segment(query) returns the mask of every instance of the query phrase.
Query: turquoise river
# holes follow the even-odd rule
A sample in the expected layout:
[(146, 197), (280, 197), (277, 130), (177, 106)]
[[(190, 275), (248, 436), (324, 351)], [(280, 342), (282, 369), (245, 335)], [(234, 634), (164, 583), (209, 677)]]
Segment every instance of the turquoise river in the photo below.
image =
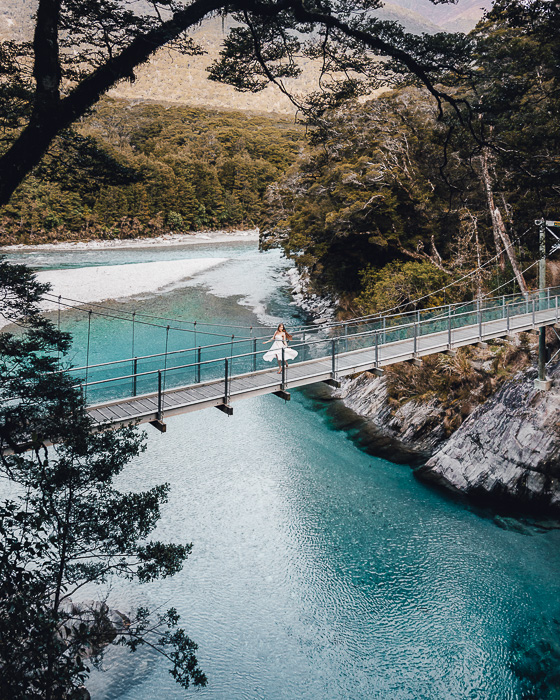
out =
[[(146, 652), (111, 651), (87, 684), (94, 700), (168, 700), (191, 697), (207, 700), (498, 700), (559, 698), (560, 532), (474, 509), (416, 481), (411, 468), (372, 456), (359, 421), (323, 393), (295, 391), (289, 404), (271, 396), (236, 403), (232, 418), (214, 409), (172, 418), (164, 435), (148, 427), (148, 450), (123, 473), (119, 486), (134, 490), (169, 481), (172, 493), (156, 533), (158, 537), (195, 546), (182, 572), (170, 579), (142, 586), (113, 581), (109, 599), (122, 611), (143, 603), (177, 608), (188, 634), (199, 644), (198, 658), (210, 681), (206, 689), (185, 692), (176, 685), (162, 660)], [(99, 250), (10, 253), (10, 260), (24, 261), (38, 269), (66, 269), (76, 278), (75, 295), (80, 299), (80, 273), (71, 269), (94, 265), (120, 265), (134, 292), (134, 263), (217, 257), (228, 260), (165, 293), (149, 293), (110, 303), (114, 308), (139, 310), (156, 315), (251, 326), (281, 320), (296, 322), (297, 310), (290, 302), (283, 273), (288, 264), (277, 251), (258, 253), (254, 240), (193, 245)], [(130, 323), (94, 316), (89, 359), (96, 362), (130, 355)], [(61, 325), (75, 334), (74, 363), (83, 363), (87, 314), (74, 310), (61, 313)], [(136, 353), (162, 352), (164, 336), (161, 328), (137, 326)], [(170, 347), (188, 346), (187, 334), (171, 333)]]

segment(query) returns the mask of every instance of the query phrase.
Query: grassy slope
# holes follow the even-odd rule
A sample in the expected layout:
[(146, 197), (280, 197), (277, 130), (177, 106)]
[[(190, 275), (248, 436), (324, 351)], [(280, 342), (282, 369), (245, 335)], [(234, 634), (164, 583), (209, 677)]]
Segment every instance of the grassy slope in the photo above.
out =
[[(295, 109), (291, 102), (276, 88), (272, 86), (257, 94), (236, 92), (232, 87), (208, 81), (206, 70), (219, 51), (224, 35), (221, 18), (214, 18), (204, 23), (192, 33), (193, 38), (208, 52), (202, 56), (188, 57), (167, 49), (159, 50), (150, 62), (138, 69), (135, 83), (122, 83), (110, 92), (112, 96), (138, 100), (166, 101), (196, 106), (290, 114), (294, 113)], [(461, 0), (455, 5), (434, 5), (428, 0), (392, 0), (378, 13), (381, 18), (402, 23), (408, 31), (418, 33), (471, 28), (482, 14), (480, 7), (488, 4), (489, 0)], [(30, 38), (32, 29), (31, 17), (37, 5), (36, 0), (2, 0), (0, 7), (0, 38)], [(318, 68), (310, 61), (299, 79), (285, 82), (297, 94), (306, 93), (317, 89)]]

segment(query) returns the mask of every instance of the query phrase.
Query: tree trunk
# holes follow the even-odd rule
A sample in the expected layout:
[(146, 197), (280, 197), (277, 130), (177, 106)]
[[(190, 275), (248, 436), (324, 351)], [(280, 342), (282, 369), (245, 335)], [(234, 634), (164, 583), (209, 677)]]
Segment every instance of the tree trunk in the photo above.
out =
[[(12, 145), (0, 158), (0, 206), (8, 203), (13, 193), (29, 172), (39, 163), (55, 137), (63, 130), (80, 118), (98, 101), (101, 96), (122, 79), (131, 77), (135, 68), (146, 61), (157, 49), (179, 36), (186, 30), (201, 21), (205, 16), (227, 4), (225, 0), (198, 0), (184, 9), (177, 11), (173, 17), (145, 34), (137, 36), (119, 55), (103, 64), (84, 79), (63, 99), (59, 99), (60, 71), (57, 18), (60, 0), (41, 0), (37, 13), (34, 43), (35, 58), (34, 75), (37, 85), (33, 111), (29, 122)], [(278, 12), (283, 8), (271, 6), (270, 15)], [(237, 5), (246, 4), (241, 1)]]
[(500, 251), (501, 243), (508, 257), (521, 292), (525, 295), (527, 294), (527, 287), (522, 273), (519, 267), (513, 246), (510, 238), (506, 230), (500, 210), (495, 204), (491, 180), (488, 167), (488, 149), (484, 148), (482, 153), (481, 162), (481, 170), (487, 196), (487, 200), (491, 218), (494, 237), (498, 254)]

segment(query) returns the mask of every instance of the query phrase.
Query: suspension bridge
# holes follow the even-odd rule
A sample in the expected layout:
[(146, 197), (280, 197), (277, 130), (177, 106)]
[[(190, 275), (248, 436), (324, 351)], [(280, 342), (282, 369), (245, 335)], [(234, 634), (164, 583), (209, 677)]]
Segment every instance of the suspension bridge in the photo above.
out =
[[(327, 326), (295, 328), (290, 346), (298, 352), (298, 357), (278, 372), (277, 365), (265, 362), (261, 343), (272, 335), (257, 337), (251, 328), (251, 336), (178, 350), (65, 369), (86, 399), (90, 415), (99, 427), (116, 427), (133, 423), (150, 423), (164, 432), (166, 417), (214, 407), (229, 415), (233, 412), (232, 402), (265, 394), (273, 394), (288, 401), (291, 396), (288, 390), (319, 382), (339, 386), (342, 377), (369, 370), (380, 375), (388, 365), (405, 361), (420, 363), (421, 358), (438, 353), (453, 353), (456, 349), (554, 325), (559, 322), (560, 288), (548, 288), (523, 295), (507, 295), (413, 311), (334, 323)], [(540, 389), (549, 388), (545, 378), (541, 377)]]

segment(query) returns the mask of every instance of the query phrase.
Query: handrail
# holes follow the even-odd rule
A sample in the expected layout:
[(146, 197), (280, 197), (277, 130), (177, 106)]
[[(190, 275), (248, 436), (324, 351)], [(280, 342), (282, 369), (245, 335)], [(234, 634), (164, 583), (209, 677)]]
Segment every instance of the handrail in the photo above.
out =
[[(538, 311), (556, 309), (556, 317), (558, 318), (558, 301), (560, 294), (552, 296), (539, 294), (530, 299), (526, 298), (520, 299), (515, 303), (522, 304), (526, 309), (512, 317), (509, 312), (510, 305), (504, 302), (505, 296), (500, 298), (501, 303), (493, 306), (482, 308), (479, 304), (477, 309), (465, 311), (455, 315), (439, 316), (402, 323), (397, 325), (367, 330), (343, 336), (315, 338), (295, 343), (290, 347), (310, 349), (322, 343), (332, 342), (333, 368), (335, 367), (334, 358), (336, 354), (336, 344), (346, 344), (346, 351), (337, 354), (351, 354), (367, 348), (376, 348), (376, 364), (378, 360), (377, 348), (381, 345), (388, 345), (396, 341), (386, 342), (386, 335), (405, 332), (405, 337), (398, 340), (414, 339), (414, 355), (417, 350), (417, 338), (430, 336), (432, 333), (422, 334), (422, 327), (448, 319), (448, 328), (433, 333), (452, 332), (452, 321), (467, 316), (477, 315), (476, 323), (466, 323), (455, 326), (454, 330), (478, 326), (478, 332), (473, 338), (482, 337), (482, 327), (484, 323), (500, 320), (508, 320), (508, 329), (511, 318), (527, 316), (532, 313), (534, 324), (536, 309), (536, 302), (546, 302), (546, 308)], [(256, 371), (256, 357), (263, 352), (254, 351), (204, 360), (199, 357), (197, 361), (176, 366), (160, 368), (92, 381), (80, 382), (73, 386), (85, 388), (133, 379), (155, 375), (164, 376), (171, 372), (193, 368), (197, 368), (197, 379), (196, 383), (200, 383), (200, 368), (218, 363), (223, 363), (226, 358), (230, 363), (245, 358), (253, 358), (253, 371)], [(360, 341), (367, 338), (375, 338), (374, 343), (356, 350), (348, 351), (348, 343), (356, 340)], [(97, 368), (137, 360), (142, 358), (130, 358), (130, 359), (100, 364), (82, 368), (87, 369)], [(500, 309), (502, 315), (498, 318), (493, 318), (484, 320), (483, 316)], [(198, 351), (200, 348), (190, 348), (185, 350), (173, 351), (166, 355), (183, 352)], [(144, 358), (163, 357), (166, 353), (159, 353)], [(218, 347), (232, 343), (214, 344), (207, 347)], [(408, 329), (413, 329), (413, 336), (408, 335)], [(385, 338), (384, 342), (378, 343), (381, 337)], [(211, 380), (220, 381), (220, 376)], [(62, 374), (69, 370), (61, 370)], [(440, 344), (443, 348), (446, 343)], [(328, 358), (328, 353), (323, 357)]]
[[(64, 372), (73, 373), (88, 369), (96, 369), (102, 367), (107, 367), (134, 361), (153, 359), (159, 357), (167, 357), (193, 351), (213, 349), (261, 340), (269, 334), (248, 338), (231, 339), (227, 341), (200, 346), (194, 346), (182, 349), (148, 355), (129, 357), (123, 359), (77, 367), (67, 368)], [(417, 320), (418, 323), (431, 322), (447, 317), (452, 309), (470, 304), (477, 304), (476, 299), (471, 302), (463, 302), (414, 311), (403, 314), (394, 314), (386, 316), (382, 316), (375, 320), (379, 321), (399, 318), (403, 319), (412, 314), (435, 311), (446, 308), (447, 314)], [(506, 298), (514, 298), (522, 302), (530, 301), (531, 297), (540, 300), (543, 292), (538, 290), (525, 296), (518, 294), (503, 295), (487, 298), (487, 302), (499, 300), (501, 303), (494, 306), (484, 306), (481, 311), (487, 311), (504, 307)], [(351, 320), (328, 326), (315, 326), (309, 330), (294, 330), (294, 334), (307, 334), (312, 332), (319, 333), (336, 328), (343, 327), (348, 328), (360, 325), (369, 325), (364, 320), (356, 321)], [(392, 326), (386, 325), (385, 331), (394, 330), (398, 328), (405, 328), (413, 322), (406, 322)], [(544, 289), (548, 299), (553, 298), (548, 292), (556, 289), (559, 293), (553, 296), (560, 296), (560, 286)], [(459, 313), (454, 313), (452, 317), (457, 318), (463, 315), (476, 312), (476, 308)], [(371, 331), (351, 333), (349, 337), (357, 337)]]

